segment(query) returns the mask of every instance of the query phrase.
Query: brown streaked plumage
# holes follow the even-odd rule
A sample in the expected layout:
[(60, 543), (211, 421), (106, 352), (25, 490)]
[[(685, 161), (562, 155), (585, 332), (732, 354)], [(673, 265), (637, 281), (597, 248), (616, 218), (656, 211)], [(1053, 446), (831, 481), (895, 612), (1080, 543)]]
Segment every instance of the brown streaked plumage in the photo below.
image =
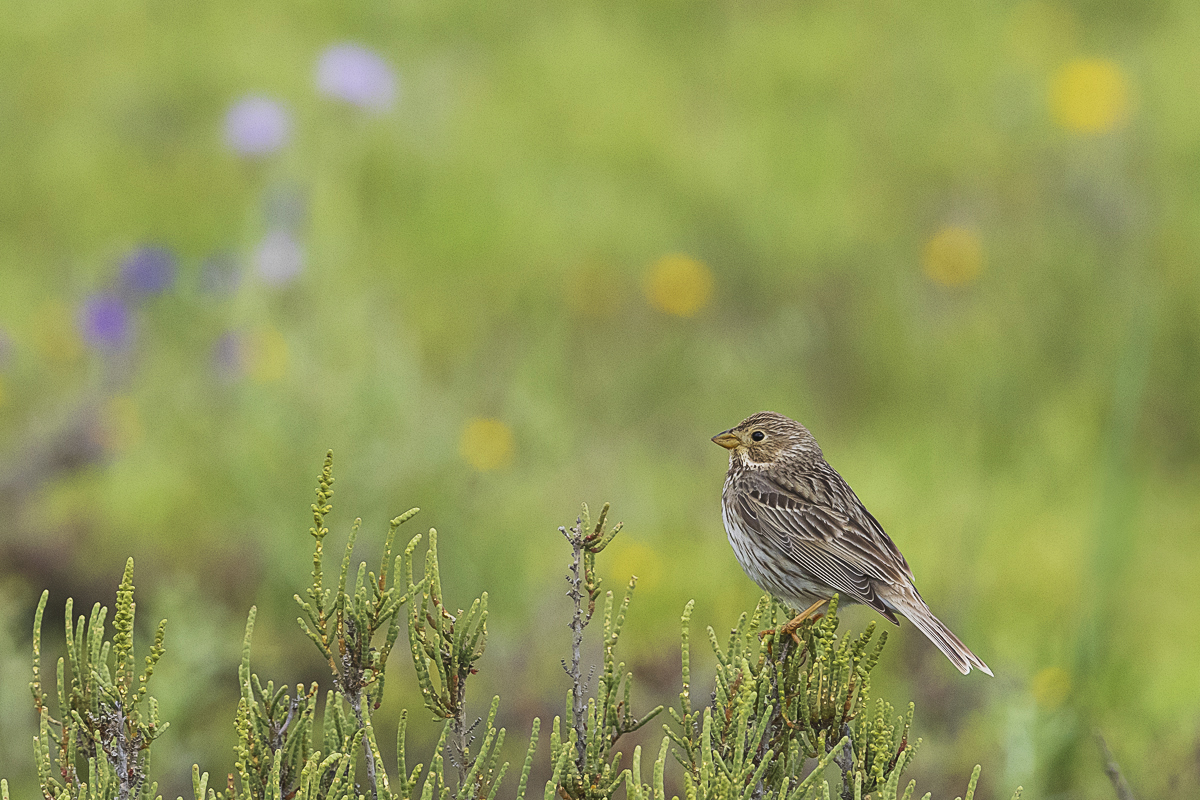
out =
[(730, 462), (722, 497), (722, 516), (730, 543), (745, 572), (763, 589), (795, 609), (803, 609), (838, 594), (841, 602), (867, 604), (898, 625), (897, 613), (904, 615), (966, 675), (973, 666), (991, 676), (991, 670), (933, 615), (914, 585), (912, 573), (902, 554), (842, 477), (827, 462), (811, 433), (797, 422), (774, 412), (759, 412), (712, 440), (730, 451)]

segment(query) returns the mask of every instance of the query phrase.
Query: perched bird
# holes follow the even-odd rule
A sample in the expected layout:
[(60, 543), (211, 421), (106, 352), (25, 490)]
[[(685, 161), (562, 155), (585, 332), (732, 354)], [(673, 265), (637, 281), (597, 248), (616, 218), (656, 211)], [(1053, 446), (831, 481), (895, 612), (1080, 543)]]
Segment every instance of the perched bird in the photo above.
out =
[(803, 425), (774, 412), (759, 412), (733, 428), (714, 436), (712, 440), (731, 452), (722, 498), (722, 518), (733, 550), (744, 571), (764, 590), (795, 609), (806, 609), (782, 629), (790, 634), (836, 593), (842, 602), (868, 605), (898, 625), (897, 612), (907, 617), (965, 675), (974, 667), (991, 676), (991, 670), (934, 616), (914, 585), (913, 575), (903, 555), (841, 476), (826, 461), (814, 437)]

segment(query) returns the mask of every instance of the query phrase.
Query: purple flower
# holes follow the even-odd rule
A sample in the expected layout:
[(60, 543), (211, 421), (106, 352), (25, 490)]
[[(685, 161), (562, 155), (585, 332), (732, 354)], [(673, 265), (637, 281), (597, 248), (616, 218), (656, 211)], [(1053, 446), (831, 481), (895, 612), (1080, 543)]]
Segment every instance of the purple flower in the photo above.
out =
[(124, 349), (129, 343), (132, 333), (132, 326), (129, 310), (120, 297), (111, 293), (100, 293), (89, 296), (83, 303), (78, 322), (81, 335), (91, 345), (101, 350), (116, 351)]
[(291, 118), (286, 109), (279, 103), (266, 97), (252, 95), (243, 98), (233, 105), (226, 114), (224, 130), (226, 143), (237, 153), (250, 156), (265, 155), (275, 152), (286, 143), (291, 130)]
[(384, 111), (391, 107), (397, 93), (396, 81), (393, 70), (376, 52), (357, 44), (343, 43), (327, 48), (318, 61), (316, 72), (316, 82), (318, 90), (325, 95), (371, 111)]
[(305, 255), (303, 246), (290, 231), (277, 229), (267, 233), (260, 242), (254, 254), (256, 272), (263, 281), (272, 285), (281, 286), (291, 282), (300, 275), (303, 268)]
[(174, 255), (167, 248), (152, 246), (145, 246), (132, 251), (123, 261), (121, 271), (121, 280), (123, 285), (137, 294), (158, 294), (168, 289), (174, 284), (176, 273), (176, 261)]
[(240, 337), (235, 333), (229, 332), (222, 335), (213, 346), (212, 355), (213, 368), (218, 378), (227, 382), (233, 381), (242, 374), (244, 360), (242, 343)]

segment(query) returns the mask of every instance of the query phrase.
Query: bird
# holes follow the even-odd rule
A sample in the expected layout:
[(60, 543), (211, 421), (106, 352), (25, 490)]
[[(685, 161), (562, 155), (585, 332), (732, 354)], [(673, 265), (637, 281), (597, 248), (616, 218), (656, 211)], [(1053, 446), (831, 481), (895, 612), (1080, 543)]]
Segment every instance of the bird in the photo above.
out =
[(790, 635), (836, 594), (841, 602), (868, 605), (898, 626), (897, 613), (911, 621), (965, 676), (973, 668), (992, 676), (990, 668), (935, 616), (917, 590), (911, 570), (904, 556), (840, 474), (826, 460), (820, 447), (807, 427), (783, 415), (764, 411), (749, 416), (737, 426), (711, 437), (713, 442), (729, 450), (729, 468), (722, 492), (722, 518), (732, 549), (747, 575), (769, 594), (794, 609), (804, 609), (782, 629)]

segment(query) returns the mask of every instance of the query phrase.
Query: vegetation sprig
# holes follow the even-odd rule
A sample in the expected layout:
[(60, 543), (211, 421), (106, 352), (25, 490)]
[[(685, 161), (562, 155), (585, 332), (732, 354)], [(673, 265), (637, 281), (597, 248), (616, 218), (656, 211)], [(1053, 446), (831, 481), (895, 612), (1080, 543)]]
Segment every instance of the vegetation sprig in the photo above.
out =
[(551, 743), (551, 761), (554, 765), (559, 795), (566, 800), (591, 800), (609, 797), (627, 778), (619, 767), (621, 754), (614, 748), (621, 737), (640, 728), (663, 710), (661, 705), (639, 717), (631, 712), (632, 673), (625, 672), (625, 664), (616, 660), (615, 651), (636, 584), (636, 578), (632, 576), (619, 605), (611, 591), (605, 594), (602, 637), (603, 661), (595, 697), (586, 698), (589, 680), (582, 675), (581, 650), (585, 628), (593, 617), (602, 582), (595, 569), (595, 560), (621, 530), (621, 523), (606, 531), (609, 504), (604, 505), (593, 527), (586, 503), (573, 528), (558, 528), (572, 548), (572, 559), (567, 577), (569, 588), (567, 595), (575, 605), (570, 626), (572, 633), (571, 663), (562, 665), (572, 682), (567, 709), (571, 743), (564, 741), (557, 717), (554, 721)]
[[(910, 737), (915, 707), (898, 716), (889, 702), (870, 697), (870, 678), (887, 640), (871, 623), (861, 634), (838, 636), (837, 599), (824, 616), (799, 628), (797, 641), (778, 633), (788, 611), (766, 596), (722, 640), (710, 626), (706, 633), (717, 669), (708, 703), (697, 704), (693, 695), (691, 649), (692, 601), (681, 618), (681, 691), (645, 781), (641, 745), (634, 747), (629, 766), (622, 768), (622, 739), (659, 715), (662, 705), (636, 715), (631, 702), (633, 677), (616, 652), (637, 581), (632, 576), (620, 598), (602, 588), (595, 561), (622, 529), (607, 526), (607, 504), (593, 523), (586, 504), (573, 527), (560, 529), (571, 548), (567, 596), (572, 600), (571, 657), (562, 664), (571, 682), (564, 717), (552, 721), (544, 800), (610, 800), (623, 789), (628, 800), (666, 800), (668, 783), (675, 779), (687, 800), (829, 800), (833, 786), (843, 800), (911, 800), (916, 785), (900, 782), (921, 741)], [(444, 600), (435, 529), (429, 529), (421, 579), (413, 580), (418, 533), (395, 555), (397, 529), (418, 512), (415, 508), (390, 521), (378, 571), (350, 567), (361, 520), (351, 524), (334, 589), (325, 585), (324, 548), (333, 495), (332, 453), (327, 455), (318, 481), (311, 533), (314, 540), (312, 581), (299, 603), (299, 626), (329, 665), (331, 686), (289, 686), (261, 680), (251, 669), (251, 645), (257, 609), (249, 609), (238, 670), (240, 693), (234, 721), (237, 737), (235, 768), (218, 788), (197, 765), (192, 770), (194, 800), (496, 800), (511, 763), (502, 759), (507, 731), (495, 726), (501, 698), (493, 698), (485, 714), (471, 719), (467, 689), (487, 647), (487, 592), (452, 613)], [(151, 746), (167, 728), (147, 687), (164, 650), (165, 620), (159, 625), (140, 674), (135, 673), (132, 558), (117, 591), (111, 638), (105, 636), (107, 609), (96, 603), (89, 617), (72, 620), (72, 602), (66, 602), (66, 653), (56, 664), (57, 719), (43, 685), (40, 629), (49, 594), (43, 593), (34, 618), (32, 695), (39, 722), (34, 755), (45, 800), (148, 800), (159, 796), (149, 773)], [(400, 712), (395, 763), (384, 763), (372, 717), (380, 706), (389, 656), (399, 636), (403, 615), (419, 694), (426, 708), (444, 727), (427, 765), (409, 766), (405, 744), (407, 711)], [(541, 720), (534, 718), (513, 797), (524, 800), (535, 765)], [(584, 667), (581, 645), (601, 599), (601, 664)], [(964, 797), (972, 799), (980, 771), (976, 766)], [(9, 800), (8, 784), (0, 780), (0, 800)]]
[(43, 797), (49, 800), (79, 797), (154, 798), (158, 784), (147, 781), (152, 743), (167, 729), (168, 723), (160, 721), (156, 699), (146, 693), (155, 667), (163, 655), (166, 619), (159, 623), (141, 674), (136, 676), (133, 637), (136, 607), (134, 601), (133, 558), (129, 558), (117, 594), (111, 640), (105, 637), (105, 621), (109, 609), (96, 602), (89, 617), (73, 618), (73, 601), (68, 599), (65, 606), (65, 655), (58, 659), (56, 671), (58, 718), (52, 717), (42, 683), (41, 664), (41, 624), (50, 593), (43, 591), (35, 613), (33, 632), (33, 679), (30, 686), (38, 719), (38, 732), (35, 738), (35, 759)]

